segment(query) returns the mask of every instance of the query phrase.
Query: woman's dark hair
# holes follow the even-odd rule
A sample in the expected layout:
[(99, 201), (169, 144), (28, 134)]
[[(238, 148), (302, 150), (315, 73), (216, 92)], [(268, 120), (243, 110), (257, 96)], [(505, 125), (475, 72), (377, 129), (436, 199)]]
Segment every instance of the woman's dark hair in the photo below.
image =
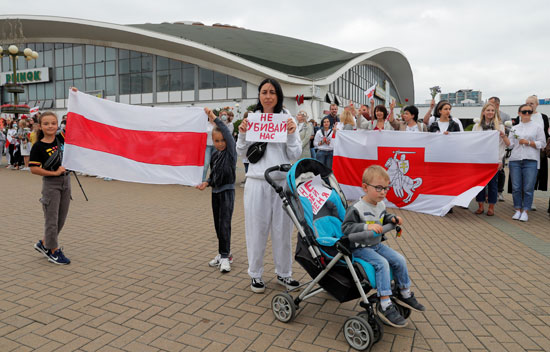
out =
[(403, 111), (407, 111), (412, 115), (415, 122), (417, 121), (418, 117), (418, 115), (419, 111), (417, 107), (413, 105), (409, 106), (407, 106), (403, 108)]
[(520, 112), (522, 108), (527, 107), (531, 108), (532, 110), (532, 107), (528, 104), (523, 104), (521, 105), (520, 105), (518, 109), (518, 113)]
[(383, 112), (384, 118), (385, 119), (387, 118), (388, 114), (388, 112), (385, 106), (383, 105), (377, 105), (374, 109), (374, 118), (376, 118), (376, 112), (379, 111)]
[(272, 85), (275, 89), (277, 97), (277, 103), (274, 108), (274, 113), (281, 113), (283, 108), (283, 98), (284, 98), (282, 89), (278, 81), (272, 78), (265, 78), (260, 84), (258, 90), (258, 101), (255, 110), (259, 110), (263, 113), (263, 106), (262, 106), (259, 98), (260, 92), (263, 86), (264, 85), (268, 83)]
[(327, 120), (329, 121), (329, 130), (330, 128), (330, 120), (329, 118), (325, 116), (326, 117), (323, 117), (320, 124), (320, 128), (323, 129), (324, 129), (324, 121)]
[(433, 113), (434, 117), (439, 118), (440, 116), (440, 112), (445, 105), (447, 105), (451, 106), (451, 104), (446, 100), (440, 100), (435, 107), (434, 111)]
[[(50, 111), (46, 111), (40, 115), (38, 122), (40, 126), (43, 118), (49, 116), (54, 116), (58, 121), (58, 118), (56, 114), (54, 112)], [(38, 130), (37, 137), (37, 141), (40, 141), (43, 137), (44, 139), (44, 133), (41, 127), (40, 129)]]

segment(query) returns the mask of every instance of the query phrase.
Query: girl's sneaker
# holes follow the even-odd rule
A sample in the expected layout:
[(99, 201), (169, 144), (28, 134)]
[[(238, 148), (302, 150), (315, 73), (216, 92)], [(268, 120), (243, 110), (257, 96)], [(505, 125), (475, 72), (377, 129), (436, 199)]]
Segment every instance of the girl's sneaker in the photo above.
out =
[(520, 216), (521, 216), (522, 212), (518, 210), (516, 210), (516, 211), (512, 218), (514, 220), (519, 220)]
[(49, 258), (49, 250), (45, 248), (42, 242), (42, 240), (39, 240), (34, 246), (35, 250), (39, 252), (45, 256), (47, 258)]
[(49, 254), (48, 261), (49, 261), (53, 263), (61, 265), (65, 265), (70, 264), (70, 260), (66, 257), (65, 256), (60, 247), (54, 252)]
[(231, 268), (229, 258), (221, 258), (219, 268), (220, 272), (225, 273), (230, 272), (231, 270)]
[[(221, 255), (219, 254), (207, 264), (211, 267), (216, 267), (220, 265), (221, 257)], [(228, 258), (229, 260), (229, 264), (232, 264), (233, 262), (233, 257), (231, 253), (230, 253)]]

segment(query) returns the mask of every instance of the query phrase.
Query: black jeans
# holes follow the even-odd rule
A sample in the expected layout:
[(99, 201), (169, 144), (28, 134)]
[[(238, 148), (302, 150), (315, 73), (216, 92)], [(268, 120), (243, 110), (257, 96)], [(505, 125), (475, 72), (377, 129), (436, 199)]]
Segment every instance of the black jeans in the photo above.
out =
[(506, 178), (504, 168), (502, 168), (502, 169), (498, 171), (498, 191), (499, 193), (503, 193), (504, 191), (505, 180)]
[(235, 190), (233, 189), (228, 190), (217, 193), (212, 193), (212, 208), (215, 228), (218, 239), (219, 254), (223, 258), (228, 258), (230, 252), (231, 230), (231, 223), (234, 206), (235, 196)]

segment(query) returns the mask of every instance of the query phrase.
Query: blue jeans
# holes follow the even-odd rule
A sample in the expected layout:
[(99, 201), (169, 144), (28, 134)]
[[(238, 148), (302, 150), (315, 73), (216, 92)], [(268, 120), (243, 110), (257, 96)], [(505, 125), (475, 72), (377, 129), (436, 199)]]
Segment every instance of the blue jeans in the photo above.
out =
[(480, 191), (476, 197), (476, 201), (480, 203), (486, 202), (485, 201), (487, 191), (488, 193), (488, 203), (491, 204), (496, 204), (498, 195), (498, 188), (499, 172), (497, 172), (489, 182), (484, 188), (484, 189)]
[(316, 155), (316, 159), (320, 162), (322, 163), (330, 169), (332, 169), (333, 150), (332, 152), (332, 150), (328, 151), (329, 150), (322, 150), (318, 149)]
[(211, 156), (214, 150), (214, 146), (211, 146), (207, 145), (206, 148), (205, 152), (204, 167), (202, 180), (203, 182), (206, 181), (207, 177), (208, 169), (210, 164)]
[(401, 289), (409, 288), (411, 284), (405, 259), (402, 255), (391, 248), (381, 243), (371, 247), (353, 249), (353, 256), (362, 259), (371, 264), (372, 264), (375, 270), (377, 293), (379, 297), (392, 295), (390, 273), (390, 265), (397, 285)]
[(316, 159), (316, 157), (317, 149), (315, 148), (310, 148), (311, 158)]
[(512, 183), (512, 187), (513, 205), (515, 209), (530, 210), (532, 205), (534, 193), (534, 188), (537, 177), (538, 170), (537, 169), (537, 160), (526, 159), (524, 160), (509, 161), (510, 176)]

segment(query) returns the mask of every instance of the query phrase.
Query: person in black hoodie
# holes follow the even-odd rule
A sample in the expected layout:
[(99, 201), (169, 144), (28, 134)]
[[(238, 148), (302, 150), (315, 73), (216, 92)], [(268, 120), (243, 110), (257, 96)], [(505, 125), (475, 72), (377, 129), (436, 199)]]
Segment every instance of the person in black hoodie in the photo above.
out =
[(212, 132), (212, 137), (215, 150), (212, 155), (210, 166), (211, 170), (209, 178), (196, 187), (202, 191), (208, 186), (212, 187), (212, 208), (215, 228), (218, 239), (219, 254), (214, 259), (209, 262), (209, 266), (215, 267), (219, 267), (220, 272), (225, 273), (230, 271), (233, 258), (230, 251), (231, 229), (231, 223), (234, 206), (235, 196), (236, 162), (237, 162), (236, 143), (225, 123), (214, 114), (208, 107), (204, 109), (210, 121), (216, 124)]

